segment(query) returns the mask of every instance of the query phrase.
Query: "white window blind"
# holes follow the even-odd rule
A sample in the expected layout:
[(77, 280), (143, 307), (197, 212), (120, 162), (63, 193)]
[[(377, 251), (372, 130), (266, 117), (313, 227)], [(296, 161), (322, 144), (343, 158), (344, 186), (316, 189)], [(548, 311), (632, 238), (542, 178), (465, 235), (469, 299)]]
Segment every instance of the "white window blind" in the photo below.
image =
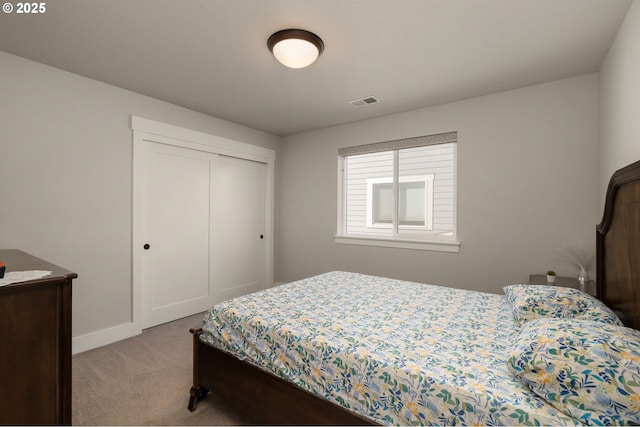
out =
[(338, 153), (340, 157), (343, 157), (360, 154), (365, 154), (402, 149), (457, 142), (457, 132), (448, 132), (439, 134), (407, 138), (375, 143), (349, 147), (339, 148)]

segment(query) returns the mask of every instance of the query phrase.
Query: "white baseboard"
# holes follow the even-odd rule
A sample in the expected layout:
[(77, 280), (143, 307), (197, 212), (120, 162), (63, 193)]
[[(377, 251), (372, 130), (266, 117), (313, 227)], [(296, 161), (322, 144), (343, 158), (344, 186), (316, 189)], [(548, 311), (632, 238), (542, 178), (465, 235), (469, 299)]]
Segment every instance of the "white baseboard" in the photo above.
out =
[(135, 327), (135, 323), (131, 322), (98, 331), (72, 338), (72, 354), (76, 354), (109, 344), (141, 334), (142, 331)]

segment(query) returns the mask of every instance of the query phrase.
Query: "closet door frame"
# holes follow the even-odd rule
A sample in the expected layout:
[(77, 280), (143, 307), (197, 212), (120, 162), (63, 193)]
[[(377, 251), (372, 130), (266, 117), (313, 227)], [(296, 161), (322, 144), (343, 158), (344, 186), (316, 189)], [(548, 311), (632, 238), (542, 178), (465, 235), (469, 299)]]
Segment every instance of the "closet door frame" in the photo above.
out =
[(134, 333), (142, 333), (143, 297), (144, 246), (146, 237), (144, 233), (144, 223), (147, 213), (144, 201), (145, 182), (148, 171), (146, 160), (146, 142), (158, 143), (263, 163), (266, 165), (265, 195), (265, 277), (266, 287), (273, 286), (274, 254), (274, 210), (275, 150), (171, 125), (131, 115), (131, 126), (133, 137), (133, 172), (132, 205), (133, 209), (132, 230), (132, 323)]

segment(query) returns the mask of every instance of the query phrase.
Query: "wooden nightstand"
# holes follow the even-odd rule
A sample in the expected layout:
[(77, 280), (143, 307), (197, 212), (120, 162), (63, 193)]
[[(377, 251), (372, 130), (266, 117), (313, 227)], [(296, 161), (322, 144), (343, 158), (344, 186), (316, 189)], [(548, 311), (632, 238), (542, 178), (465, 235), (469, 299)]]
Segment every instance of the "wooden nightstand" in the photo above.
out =
[[(554, 285), (558, 286), (574, 288), (579, 289), (577, 278), (562, 277), (558, 276), (555, 281)], [(546, 275), (542, 274), (533, 274), (529, 276), (529, 283), (536, 285), (552, 285), (546, 281)], [(594, 280), (590, 280), (587, 286), (586, 291), (589, 295), (596, 296), (596, 284)]]

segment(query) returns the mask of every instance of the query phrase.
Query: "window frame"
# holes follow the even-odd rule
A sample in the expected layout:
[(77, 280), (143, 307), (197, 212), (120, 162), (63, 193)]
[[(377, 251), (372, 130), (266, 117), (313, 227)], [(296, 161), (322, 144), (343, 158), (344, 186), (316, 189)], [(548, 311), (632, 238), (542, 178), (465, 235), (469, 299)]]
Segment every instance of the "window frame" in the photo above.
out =
[[(334, 237), (334, 243), (425, 250), (448, 252), (459, 252), (461, 244), (458, 239), (457, 228), (457, 132), (398, 140), (341, 149), (338, 155), (338, 188), (337, 231)], [(453, 141), (453, 182), (452, 231), (450, 235), (437, 235), (421, 236), (408, 234), (412, 226), (404, 226), (400, 227), (396, 224), (377, 224), (370, 228), (394, 228), (392, 235), (386, 236), (346, 233), (347, 208), (346, 173), (346, 162), (349, 155), (362, 154), (379, 151), (394, 151), (395, 162), (393, 176), (389, 178), (370, 178), (371, 181), (389, 179), (393, 182), (399, 182), (397, 160), (399, 150), (419, 146), (449, 143)], [(415, 139), (426, 139), (446, 140), (442, 142), (428, 143), (406, 146), (405, 141), (409, 141), (410, 145)], [(371, 207), (369, 203), (370, 191), (367, 187), (367, 216), (371, 216)], [(428, 219), (433, 219), (432, 210), (431, 215), (427, 214)], [(394, 215), (397, 219), (397, 202)], [(368, 217), (367, 228), (372, 223)], [(397, 191), (397, 184), (394, 184), (394, 191)]]

